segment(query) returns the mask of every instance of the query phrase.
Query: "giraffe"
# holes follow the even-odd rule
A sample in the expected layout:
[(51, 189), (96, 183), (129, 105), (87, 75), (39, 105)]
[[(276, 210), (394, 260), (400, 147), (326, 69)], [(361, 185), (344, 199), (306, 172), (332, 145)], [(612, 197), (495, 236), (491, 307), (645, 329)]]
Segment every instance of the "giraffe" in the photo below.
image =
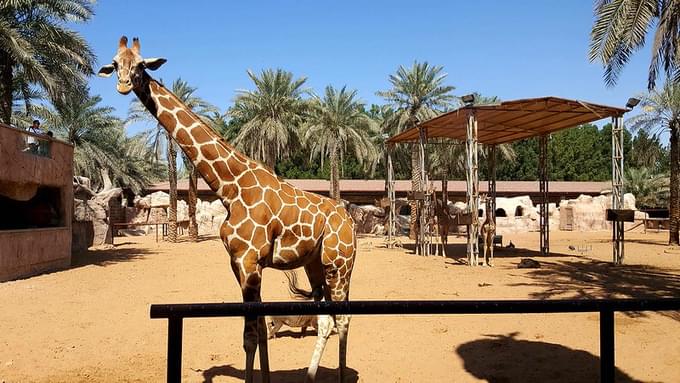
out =
[[(123, 35), (111, 64), (103, 66), (98, 74), (105, 78), (117, 73), (117, 91), (124, 95), (133, 91), (148, 110), (171, 135), (227, 209), (228, 214), (220, 229), (220, 237), (229, 255), (232, 270), (240, 286), (244, 302), (261, 302), (262, 270), (267, 267), (288, 271), (303, 266), (308, 277), (316, 299), (343, 301), (349, 299), (350, 279), (355, 259), (356, 243), (353, 219), (339, 202), (295, 188), (261, 164), (240, 153), (198, 117), (172, 93), (148, 74), (146, 70), (156, 70), (167, 61), (162, 58), (141, 58), (139, 39), (134, 38), (131, 48), (127, 47), (128, 39)], [(335, 324), (339, 337), (339, 380), (343, 382), (346, 372), (346, 357), (347, 339), (350, 317), (346, 315), (329, 316), (321, 315), (318, 320), (318, 336), (305, 381), (313, 382), (330, 333)], [(245, 382), (252, 383), (255, 353), (259, 347), (262, 382), (269, 382), (269, 372), (267, 342), (267, 329), (264, 318), (245, 317), (243, 343), (246, 356)]]
[(494, 240), (496, 229), (496, 225), (494, 221), (492, 209), (492, 198), (482, 194), (481, 199), (485, 201), (485, 219), (480, 228), (480, 232), (483, 242), (484, 264), (487, 266), (492, 266), (494, 247)]
[(441, 248), (438, 248), (438, 255), (446, 256), (446, 249), (448, 242), (448, 234), (450, 229), (451, 223), (451, 218), (449, 212), (448, 207), (445, 200), (440, 200), (435, 198), (435, 214), (438, 231), (441, 240), (440, 243)]

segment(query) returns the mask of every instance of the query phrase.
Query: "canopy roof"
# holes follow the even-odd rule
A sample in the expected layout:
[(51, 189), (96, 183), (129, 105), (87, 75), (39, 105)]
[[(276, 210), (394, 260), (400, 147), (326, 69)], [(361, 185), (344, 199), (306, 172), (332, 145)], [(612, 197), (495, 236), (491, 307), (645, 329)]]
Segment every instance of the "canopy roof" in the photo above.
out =
[(463, 107), (436, 117), (422, 123), (418, 126), (407, 130), (388, 139), (389, 143), (409, 142), (418, 140), (420, 127), (426, 130), (426, 138), (448, 138), (465, 141), (469, 110), (475, 114), (478, 124), (478, 142), (484, 144), (501, 144), (545, 134), (610, 117), (623, 115), (627, 109), (596, 104), (583, 101), (552, 97), (536, 98), (507, 101), (498, 104)]

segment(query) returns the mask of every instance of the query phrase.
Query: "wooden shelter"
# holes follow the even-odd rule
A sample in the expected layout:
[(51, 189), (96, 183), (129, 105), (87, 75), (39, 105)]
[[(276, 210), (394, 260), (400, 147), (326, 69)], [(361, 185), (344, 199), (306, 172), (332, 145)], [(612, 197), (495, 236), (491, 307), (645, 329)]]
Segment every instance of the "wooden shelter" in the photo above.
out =
[[(496, 145), (534, 137), (539, 137), (539, 187), (541, 196), (540, 207), (540, 250), (543, 255), (549, 253), (548, 186), (548, 137), (553, 132), (606, 118), (612, 118), (612, 209), (623, 209), (623, 124), (622, 115), (631, 109), (608, 106), (577, 100), (549, 97), (516, 100), (487, 105), (474, 105), (474, 96), (466, 96), (470, 98), (465, 106), (433, 118), (388, 139), (387, 144), (408, 143), (419, 144), (422, 149), (430, 139), (446, 138), (466, 143), (466, 155), (467, 211), (471, 227), (469, 231), (467, 255), (470, 265), (477, 264), (479, 251), (477, 239), (479, 222), (476, 215), (479, 203), (478, 156), (479, 144), (487, 145), (489, 149), (489, 197), (493, 200), (491, 214), (495, 211), (495, 167)], [(621, 263), (623, 259), (623, 223), (615, 222), (613, 226), (614, 248), (614, 263)], [(421, 148), (420, 162), (421, 168), (425, 170), (425, 157)], [(424, 209), (428, 203), (425, 199), (419, 206)], [(388, 165), (388, 179), (392, 180), (391, 169)], [(422, 245), (423, 234), (419, 233)]]
[(73, 199), (73, 145), (43, 135), (30, 133), (0, 123), (0, 282), (28, 276), (47, 271), (68, 267), (71, 262)]

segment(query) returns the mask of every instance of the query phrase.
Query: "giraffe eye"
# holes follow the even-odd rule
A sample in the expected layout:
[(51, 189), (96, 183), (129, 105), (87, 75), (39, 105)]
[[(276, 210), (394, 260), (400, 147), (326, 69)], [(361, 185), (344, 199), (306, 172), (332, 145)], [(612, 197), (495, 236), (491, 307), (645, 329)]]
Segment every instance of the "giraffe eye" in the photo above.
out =
[(112, 64), (117, 71), (118, 68), (118, 63), (115, 61), (113, 61)]

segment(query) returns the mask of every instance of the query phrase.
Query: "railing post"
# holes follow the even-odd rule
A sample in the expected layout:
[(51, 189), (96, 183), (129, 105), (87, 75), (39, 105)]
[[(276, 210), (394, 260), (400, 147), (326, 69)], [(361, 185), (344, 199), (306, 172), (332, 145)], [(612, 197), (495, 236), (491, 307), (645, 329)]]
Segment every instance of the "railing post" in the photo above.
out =
[(615, 342), (614, 337), (614, 311), (611, 309), (602, 309), (600, 312), (600, 359), (601, 357), (600, 369), (601, 383), (614, 383), (615, 359), (615, 350), (614, 346)]
[(167, 373), (167, 383), (181, 383), (182, 345), (183, 317), (168, 317), (168, 350)]

